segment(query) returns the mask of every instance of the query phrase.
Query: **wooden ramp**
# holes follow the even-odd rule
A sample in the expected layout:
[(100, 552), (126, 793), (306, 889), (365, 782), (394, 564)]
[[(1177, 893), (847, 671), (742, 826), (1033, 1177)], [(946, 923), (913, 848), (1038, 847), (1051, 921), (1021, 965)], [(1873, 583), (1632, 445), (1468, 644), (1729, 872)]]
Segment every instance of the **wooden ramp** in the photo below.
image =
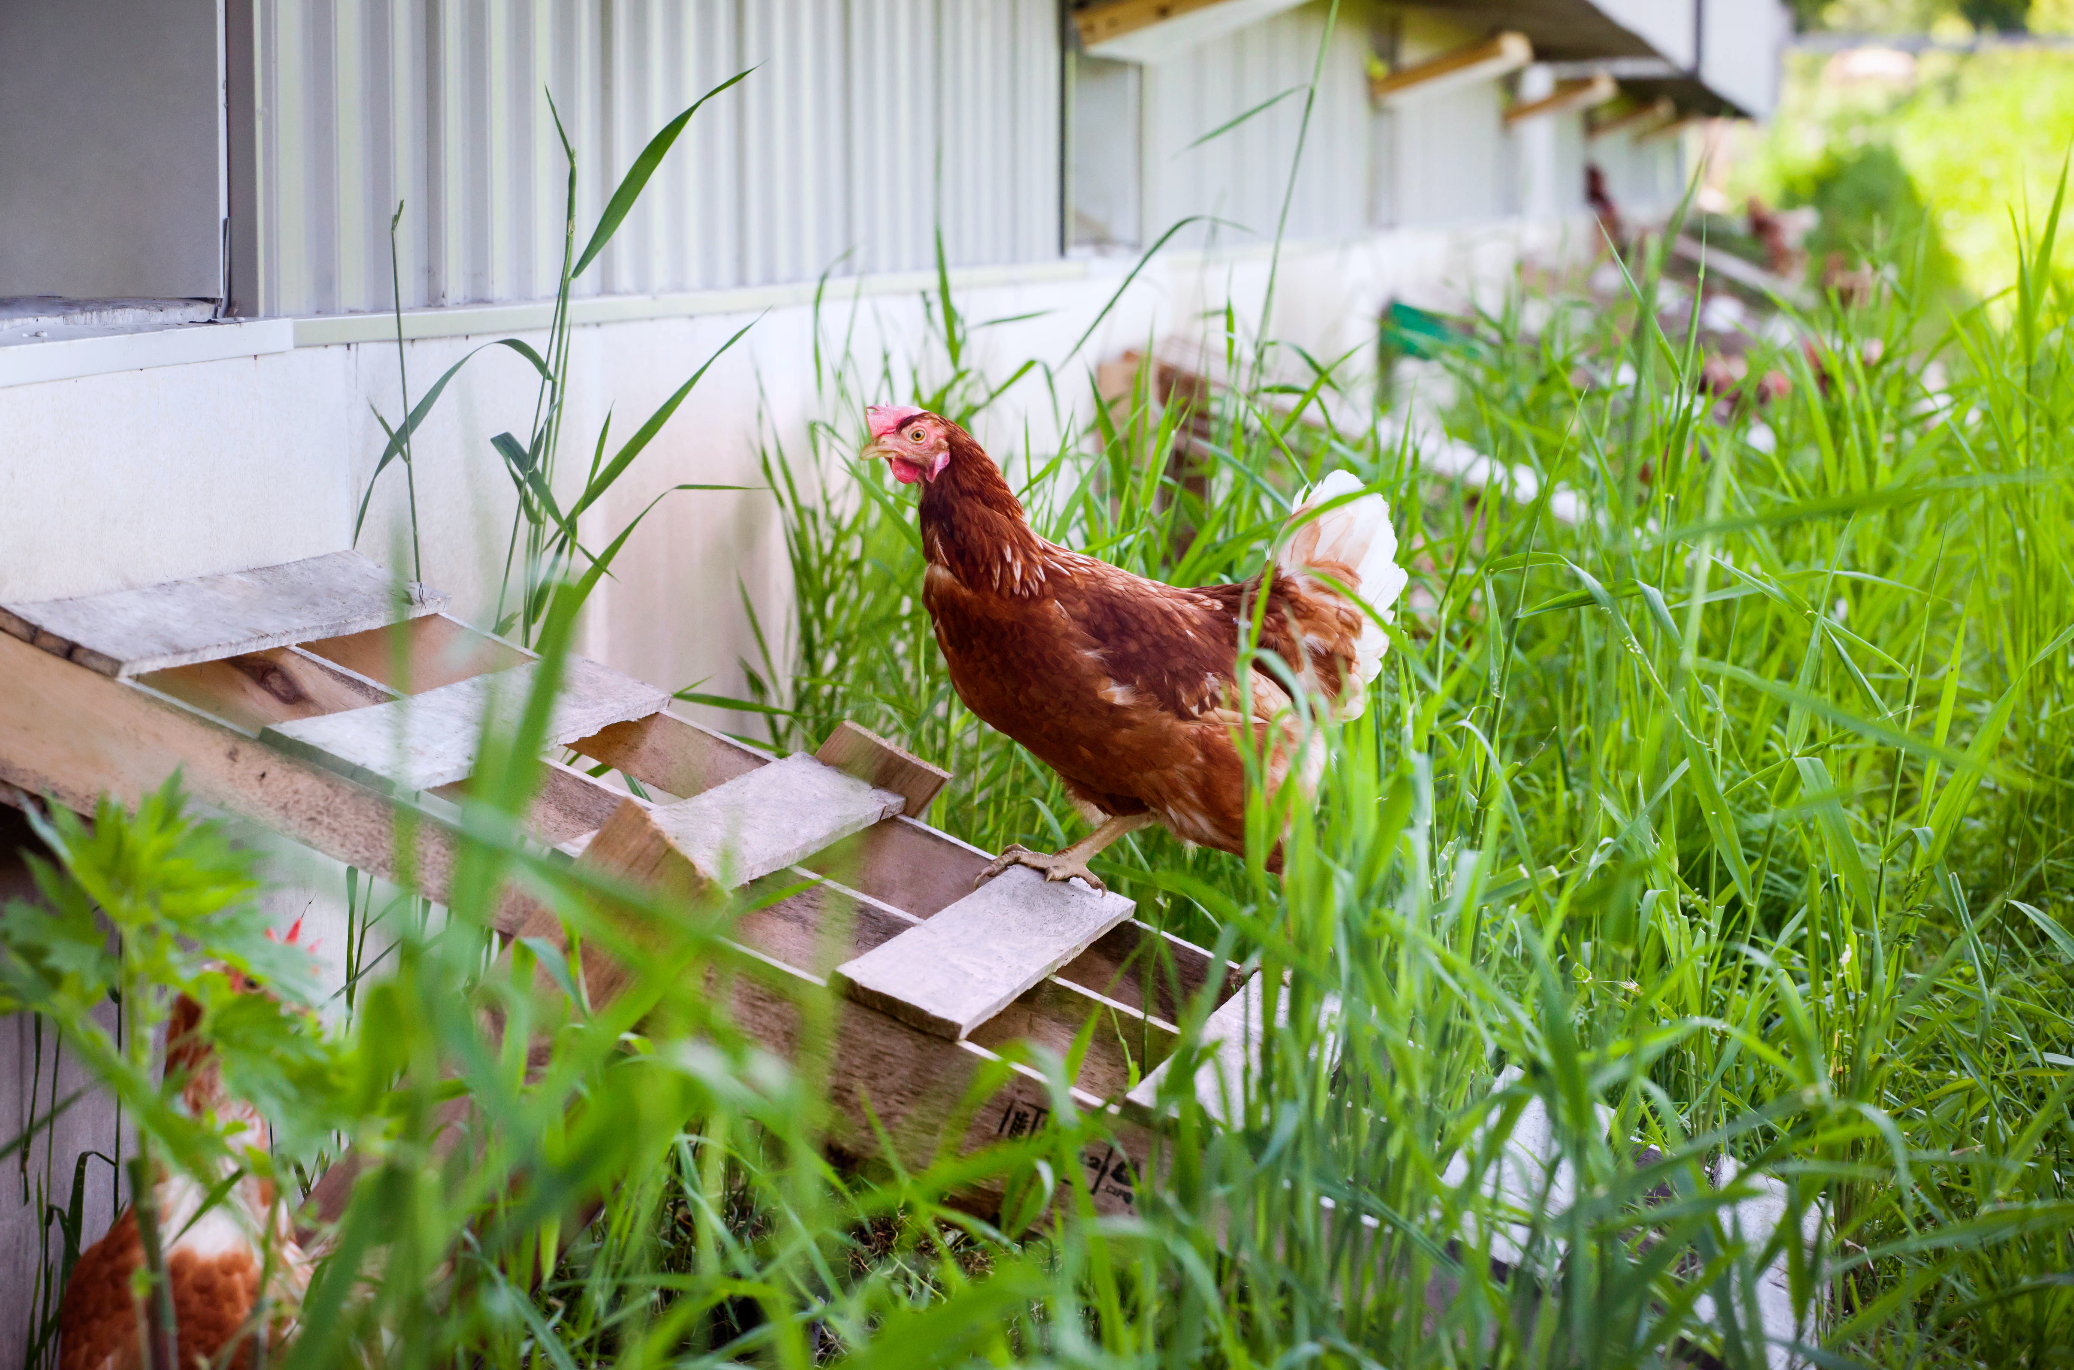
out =
[[(1053, 1103), (1042, 1073), (1019, 1065), (961, 1138), (939, 1135), (976, 1074), (1016, 1041), (1064, 1055), (1090, 1019), (1099, 1026), (1072, 1082), (1081, 1107), (1110, 1108), (1174, 1047), (1181, 1008), (1206, 987), (1222, 999), (1242, 978), (1204, 951), (1133, 920), (1131, 901), (1018, 869), (975, 889), (989, 855), (918, 821), (949, 775), (849, 723), (813, 753), (774, 758), (670, 713), (667, 694), (589, 660), (570, 658), (550, 715), (540, 788), (527, 821), (533, 839), (590, 869), (693, 901), (711, 890), (790, 889), (733, 928), (738, 943), (797, 984), (838, 994), (834, 1083), (839, 1146), (869, 1156), (888, 1135), (907, 1162), (923, 1162), (947, 1142), (970, 1148), (1041, 1125)], [(533, 654), (445, 615), (443, 597), (394, 583), (357, 554), (341, 553), (288, 565), (73, 600), (0, 605), (0, 783), (84, 811), (104, 792), (132, 802), (180, 769), (195, 796), (379, 876), (397, 877), (396, 801), (415, 799), (413, 882), (444, 903), (459, 834), (445, 805), (465, 797), (483, 740), (517, 719), (538, 674)], [(1119, 1118), (1118, 1145), (1091, 1149), (1088, 1172), (1103, 1211), (1129, 1211), (1153, 1148), (1152, 1130)], [(796, 1038), (796, 997), (742, 982), (733, 987), (738, 1021), (780, 1053)], [(498, 918), (501, 932), (561, 936), (545, 912), (514, 895)], [(600, 954), (584, 957), (594, 1007), (622, 989), (628, 977)], [(342, 1208), (354, 1166), (328, 1174), (314, 1195), (322, 1217)], [(635, 781), (639, 796), (564, 762), (570, 755)]]
[[(1016, 1042), (1064, 1058), (1085, 1027), (1095, 1025), (1070, 1086), (1076, 1107), (1110, 1112), (1112, 1138), (1082, 1155), (1098, 1212), (1132, 1213), (1141, 1181), (1160, 1172), (1161, 1094), (1189, 1007), (1210, 1001), (1193, 1088), (1212, 1118), (1228, 1124), (1265, 1029), (1259, 980), (1133, 918), (1131, 901), (1017, 867), (975, 889), (990, 855), (919, 821), (949, 775), (852, 724), (842, 724), (815, 753), (778, 758), (674, 715), (663, 692), (583, 658), (570, 658), (550, 714), (539, 788), (526, 822), (534, 840), (585, 868), (683, 899), (686, 911), (715, 890), (781, 894), (739, 919), (732, 935), (792, 992), (740, 975), (731, 986), (736, 1021), (777, 1053), (790, 1055), (804, 994), (833, 994), (833, 1144), (867, 1158), (889, 1143), (909, 1166), (1042, 1127), (1055, 1102), (1044, 1074), (1017, 1062), (959, 1136), (944, 1135), (977, 1075)], [(179, 770), (195, 797), (385, 879), (399, 878), (398, 800), (415, 796), (408, 878), (423, 895), (446, 903), (459, 836), (448, 804), (465, 797), (483, 744), (523, 708), (539, 671), (533, 654), (441, 613), (443, 598), (392, 582), (363, 558), (345, 552), (282, 566), (73, 600), (0, 606), (0, 799), (45, 800), (88, 812), (103, 793), (133, 803)], [(496, 916), (500, 933), (563, 937), (551, 914), (514, 894)], [(350, 1153), (312, 1191), (313, 1223), (337, 1217), (358, 1171)], [(598, 1008), (631, 978), (591, 947), (584, 958), (587, 994)], [(565, 752), (635, 782), (622, 790), (565, 761)], [(998, 1190), (965, 1196), (982, 1213), (999, 1205)], [(1782, 1297), (1771, 1281), (1763, 1292), (1768, 1323)], [(1754, 1228), (1777, 1220), (1761, 1203), (1746, 1215)]]

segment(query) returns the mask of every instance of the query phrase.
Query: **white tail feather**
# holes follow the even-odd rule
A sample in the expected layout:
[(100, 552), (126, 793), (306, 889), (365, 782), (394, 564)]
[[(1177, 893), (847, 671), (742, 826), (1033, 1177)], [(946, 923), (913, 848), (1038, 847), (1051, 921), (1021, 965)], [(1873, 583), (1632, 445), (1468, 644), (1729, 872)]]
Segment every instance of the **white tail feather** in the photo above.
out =
[[(1385, 622), (1394, 622), (1394, 604), (1408, 582), (1407, 573), (1395, 563), (1396, 541), (1387, 501), (1371, 492), (1326, 512), (1300, 527), (1280, 554), (1277, 563), (1286, 570), (1332, 563), (1353, 569), (1353, 589), (1364, 604)], [(1365, 701), (1365, 686), (1377, 676), (1389, 640), (1380, 626), (1366, 615), (1356, 650), (1356, 674), (1363, 690), (1347, 692), (1337, 712), (1347, 719), (1358, 715)], [(1362, 490), (1362, 481), (1346, 470), (1332, 472), (1299, 500), (1296, 517), (1323, 504)]]

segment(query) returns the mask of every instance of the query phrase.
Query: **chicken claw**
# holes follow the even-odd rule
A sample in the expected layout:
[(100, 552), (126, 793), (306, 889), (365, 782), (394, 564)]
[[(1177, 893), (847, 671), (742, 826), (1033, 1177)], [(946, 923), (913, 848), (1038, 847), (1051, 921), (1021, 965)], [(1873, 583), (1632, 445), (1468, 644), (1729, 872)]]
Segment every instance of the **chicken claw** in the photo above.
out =
[(1079, 877), (1097, 894), (1106, 894), (1106, 886), (1087, 866), (1085, 858), (1072, 848), (1055, 854), (1033, 851), (1018, 844), (1011, 844), (983, 870), (975, 880), (975, 887), (985, 884), (1013, 865), (1022, 865), (1042, 872), (1047, 881), (1063, 881)]

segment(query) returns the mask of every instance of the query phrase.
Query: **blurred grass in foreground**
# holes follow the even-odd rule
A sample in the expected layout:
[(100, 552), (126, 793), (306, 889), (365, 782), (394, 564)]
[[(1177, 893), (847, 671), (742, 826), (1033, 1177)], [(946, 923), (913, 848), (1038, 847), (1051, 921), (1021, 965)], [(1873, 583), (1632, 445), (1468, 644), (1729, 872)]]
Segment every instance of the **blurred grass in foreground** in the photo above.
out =
[[(303, 1121), (274, 1163), (307, 1176), (349, 1142), (367, 1161), (281, 1366), (539, 1367), (860, 1364), (1652, 1366), (1697, 1349), (1737, 1366), (1764, 1363), (1733, 1277), (1782, 1254), (1749, 1245), (1706, 1175), (1723, 1154), (1785, 1187), (1792, 1215), (1779, 1231), (1805, 1339), (1834, 1363), (2059, 1365), (2073, 1326), (2074, 911), (2069, 910), (2070, 538), (2074, 357), (2035, 277), (2004, 323), (1976, 312), (1943, 345), (1949, 388), (1930, 392), (1899, 300), (1808, 321), (1821, 345), (1774, 358), (1796, 384), (1764, 411), (1694, 402), (1695, 356), (1642, 312), (1560, 302), (1531, 339), (1509, 309), (1455, 355), (1454, 434), (1541, 479), (1525, 504), (1433, 477), (1397, 426), (1332, 427), (1302, 390), (1251, 384), (1218, 401), (1202, 487), (1176, 482), (1162, 456), (1180, 418), (1136, 396), (1048, 452), (996, 446), (1051, 536), (1137, 570), (1184, 583), (1249, 575), (1300, 484), (1343, 465), (1392, 499), (1416, 593), (1364, 718), (1342, 730), (1315, 811), (1297, 815), (1284, 879), (1150, 832), (1114, 848), (1103, 868), (1151, 920), (1238, 958), (1258, 957), (1286, 1005), (1229, 1132), (1179, 1096), (1173, 1180), (1130, 1220), (1094, 1218), (1079, 1150), (1104, 1124), (1063, 1100), (1045, 1129), (966, 1161), (842, 1170), (824, 1158), (827, 1000), (801, 993), (799, 1059), (781, 1063), (729, 1022), (720, 985), (771, 971), (721, 938), (738, 905), (692, 915), (592, 881), (514, 839), (547, 709), (484, 753), (448, 916), (386, 923), (398, 941), (339, 1034), (309, 1041), (267, 1097)], [(863, 401), (910, 398), (968, 420), (999, 391), (965, 366), (967, 328), (943, 293), (927, 383), (831, 348), (811, 451), (768, 453), (798, 582), (798, 618), (760, 667), (778, 743), (809, 746), (850, 716), (958, 772), (929, 818), (982, 845), (1057, 842), (1073, 825), (1057, 783), (951, 696), (922, 609), (911, 501), (855, 458)], [(588, 947), (640, 967), (627, 997), (593, 1014), (546, 943), (499, 948), (485, 931), (507, 880), (549, 902)], [(1495, 1144), (1538, 1097), (1576, 1180), (1575, 1203), (1494, 1198)], [(1058, 1226), (983, 1223), (946, 1204), (957, 1183), (985, 1174), (1059, 1206)], [(179, 841), (132, 855), (73, 868), (83, 884), (148, 901)], [(258, 1037), (225, 1043), (230, 1079), (262, 1078), (270, 1052)], [(67, 959), (22, 984), (71, 986), (80, 1024), (98, 998)], [(567, 646), (568, 613), (550, 612), (541, 646), (551, 664)], [(156, 951), (184, 966), (210, 949), (168, 937)], [(1559, 485), (1585, 510), (1574, 525), (1549, 515)], [(1809, 1212), (1820, 1237), (1807, 1249), (1785, 1238)], [(630, 910), (660, 931), (629, 943)]]

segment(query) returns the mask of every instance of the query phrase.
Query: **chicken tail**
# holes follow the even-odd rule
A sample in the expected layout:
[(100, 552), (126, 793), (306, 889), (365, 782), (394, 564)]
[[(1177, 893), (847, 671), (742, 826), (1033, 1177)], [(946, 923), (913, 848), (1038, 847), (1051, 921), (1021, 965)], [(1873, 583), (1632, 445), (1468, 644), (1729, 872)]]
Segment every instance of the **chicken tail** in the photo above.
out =
[(1337, 469), (1301, 497), (1293, 521), (1302, 522), (1276, 559), (1284, 571), (1296, 572), (1306, 567), (1322, 571), (1351, 588), (1373, 616), (1365, 612), (1355, 651), (1355, 674), (1361, 688), (1344, 692), (1340, 715), (1351, 718), (1360, 712), (1367, 686), (1377, 675), (1389, 640), (1377, 621), (1394, 622), (1394, 604), (1408, 582), (1407, 573), (1395, 563), (1397, 544), (1387, 502), (1378, 493), (1363, 494), (1302, 523), (1309, 511), (1363, 489), (1362, 482), (1351, 472)]

